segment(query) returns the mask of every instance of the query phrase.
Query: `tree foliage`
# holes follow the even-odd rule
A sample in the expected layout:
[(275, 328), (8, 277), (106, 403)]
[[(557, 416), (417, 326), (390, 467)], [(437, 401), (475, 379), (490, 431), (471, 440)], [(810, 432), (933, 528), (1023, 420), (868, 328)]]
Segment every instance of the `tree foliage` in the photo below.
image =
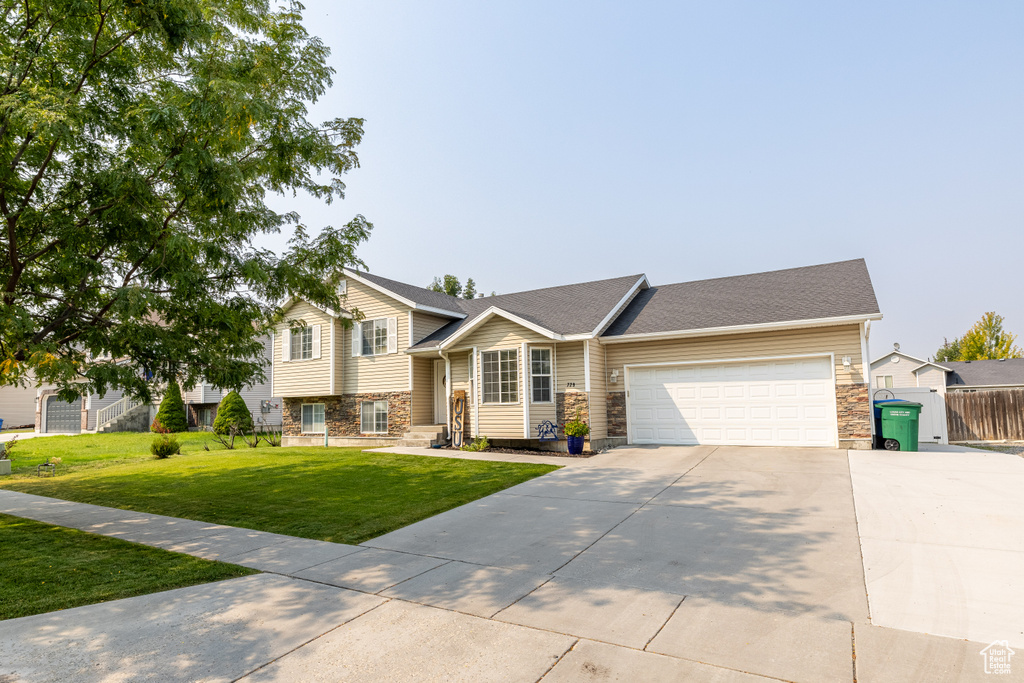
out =
[(154, 422), (160, 425), (164, 432), (174, 433), (187, 431), (188, 427), (184, 404), (178, 382), (171, 382), (168, 387), (161, 402)]
[(231, 390), (222, 400), (219, 405), (213, 426), (213, 431), (217, 434), (226, 435), (231, 432), (231, 426), (235, 427), (238, 433), (247, 433), (253, 430), (254, 426), (252, 415), (244, 401), (237, 391)]
[[(325, 227), (314, 236), (294, 213), (278, 213), (265, 204), (266, 193), (304, 193), (328, 202), (343, 195), (342, 175), (359, 165), (355, 150), (363, 135), (363, 119), (338, 118), (316, 125), (307, 119), (307, 108), (332, 85), (326, 45), (303, 29), (300, 4), (243, 0), (0, 0), (0, 281), (0, 385), (25, 383), (30, 375), (61, 387), (63, 397), (119, 387), (148, 400), (151, 386), (179, 380), (191, 385), (203, 380), (224, 389), (264, 380), (261, 336), (283, 316), (278, 304), (292, 294), (324, 307), (341, 307), (334, 287), (343, 266), (360, 264), (354, 250), (373, 227), (360, 215), (341, 228)], [(258, 247), (255, 239), (286, 229), (294, 232), (283, 255)], [(119, 362), (94, 362), (101, 355)]]
[(433, 291), (446, 294), (455, 297), (460, 297), (466, 299), (472, 299), (477, 296), (476, 283), (471, 277), (467, 279), (464, 287), (457, 276), (447, 274), (442, 277), (435, 277), (428, 288)]
[(1004, 318), (994, 312), (986, 312), (978, 322), (961, 337), (950, 341), (944, 339), (944, 343), (935, 354), (935, 362), (950, 361), (966, 361), (1013, 358), (1022, 358), (1022, 350), (1014, 344), (1016, 336), (1003, 329)]

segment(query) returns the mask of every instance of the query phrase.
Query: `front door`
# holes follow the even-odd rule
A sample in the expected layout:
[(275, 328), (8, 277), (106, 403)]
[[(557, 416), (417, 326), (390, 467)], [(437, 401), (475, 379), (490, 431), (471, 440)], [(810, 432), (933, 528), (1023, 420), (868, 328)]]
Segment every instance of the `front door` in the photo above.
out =
[(445, 424), (447, 419), (446, 410), (447, 396), (445, 362), (442, 358), (434, 361), (434, 424)]

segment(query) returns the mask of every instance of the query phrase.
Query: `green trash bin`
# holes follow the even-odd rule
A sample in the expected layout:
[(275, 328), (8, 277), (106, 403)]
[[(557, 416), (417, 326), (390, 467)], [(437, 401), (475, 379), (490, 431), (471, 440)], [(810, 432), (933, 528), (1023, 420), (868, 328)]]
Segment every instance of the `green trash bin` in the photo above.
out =
[(918, 451), (919, 416), (922, 409), (922, 404), (911, 402), (900, 401), (880, 403), (881, 415), (882, 445), (886, 450), (913, 451)]

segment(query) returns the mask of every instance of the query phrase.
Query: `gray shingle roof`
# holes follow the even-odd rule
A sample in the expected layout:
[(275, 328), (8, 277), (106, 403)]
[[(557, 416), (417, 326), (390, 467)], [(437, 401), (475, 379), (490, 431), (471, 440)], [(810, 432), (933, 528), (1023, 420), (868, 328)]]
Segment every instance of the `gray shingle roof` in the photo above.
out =
[(1008, 359), (1004, 360), (986, 360), (945, 362), (941, 363), (952, 371), (947, 374), (947, 386), (961, 386), (1024, 385), (1024, 359)]
[(463, 306), (465, 300), (423, 288), (382, 277), (366, 272), (346, 268), (345, 269), (398, 295), (415, 303), (455, 313), (465, 313)]
[(462, 327), (469, 324), (492, 306), (513, 314), (558, 334), (566, 335), (591, 333), (644, 275), (638, 274), (616, 278), (460, 301), (468, 318), (451, 322), (411, 348), (417, 349), (434, 348)]
[(659, 286), (640, 292), (602, 336), (609, 337), (636, 334), (691, 330), (880, 313), (864, 259), (848, 261), (776, 271)]

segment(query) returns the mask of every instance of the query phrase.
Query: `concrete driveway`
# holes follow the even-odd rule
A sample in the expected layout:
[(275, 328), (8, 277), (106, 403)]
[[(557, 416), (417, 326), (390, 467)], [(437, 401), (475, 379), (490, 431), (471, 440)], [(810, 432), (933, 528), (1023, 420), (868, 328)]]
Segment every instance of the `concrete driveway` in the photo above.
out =
[[(0, 623), (0, 673), (33, 670), (39, 680), (58, 680), (69, 671), (82, 681), (123, 679), (287, 681), (324, 680), (574, 681), (578, 680), (823, 681), (986, 681), (979, 643), (886, 627), (872, 623), (864, 575), (850, 462), (857, 454), (817, 449), (664, 447), (619, 449), (585, 460), (563, 460), (563, 469), (354, 547), (220, 529), (184, 529), (170, 546), (147, 529), (171, 529), (170, 519), (134, 520), (97, 510), (93, 530), (103, 533), (104, 524), (133, 540), (253, 566), (274, 573)], [(854, 472), (869, 483), (875, 474)]]

